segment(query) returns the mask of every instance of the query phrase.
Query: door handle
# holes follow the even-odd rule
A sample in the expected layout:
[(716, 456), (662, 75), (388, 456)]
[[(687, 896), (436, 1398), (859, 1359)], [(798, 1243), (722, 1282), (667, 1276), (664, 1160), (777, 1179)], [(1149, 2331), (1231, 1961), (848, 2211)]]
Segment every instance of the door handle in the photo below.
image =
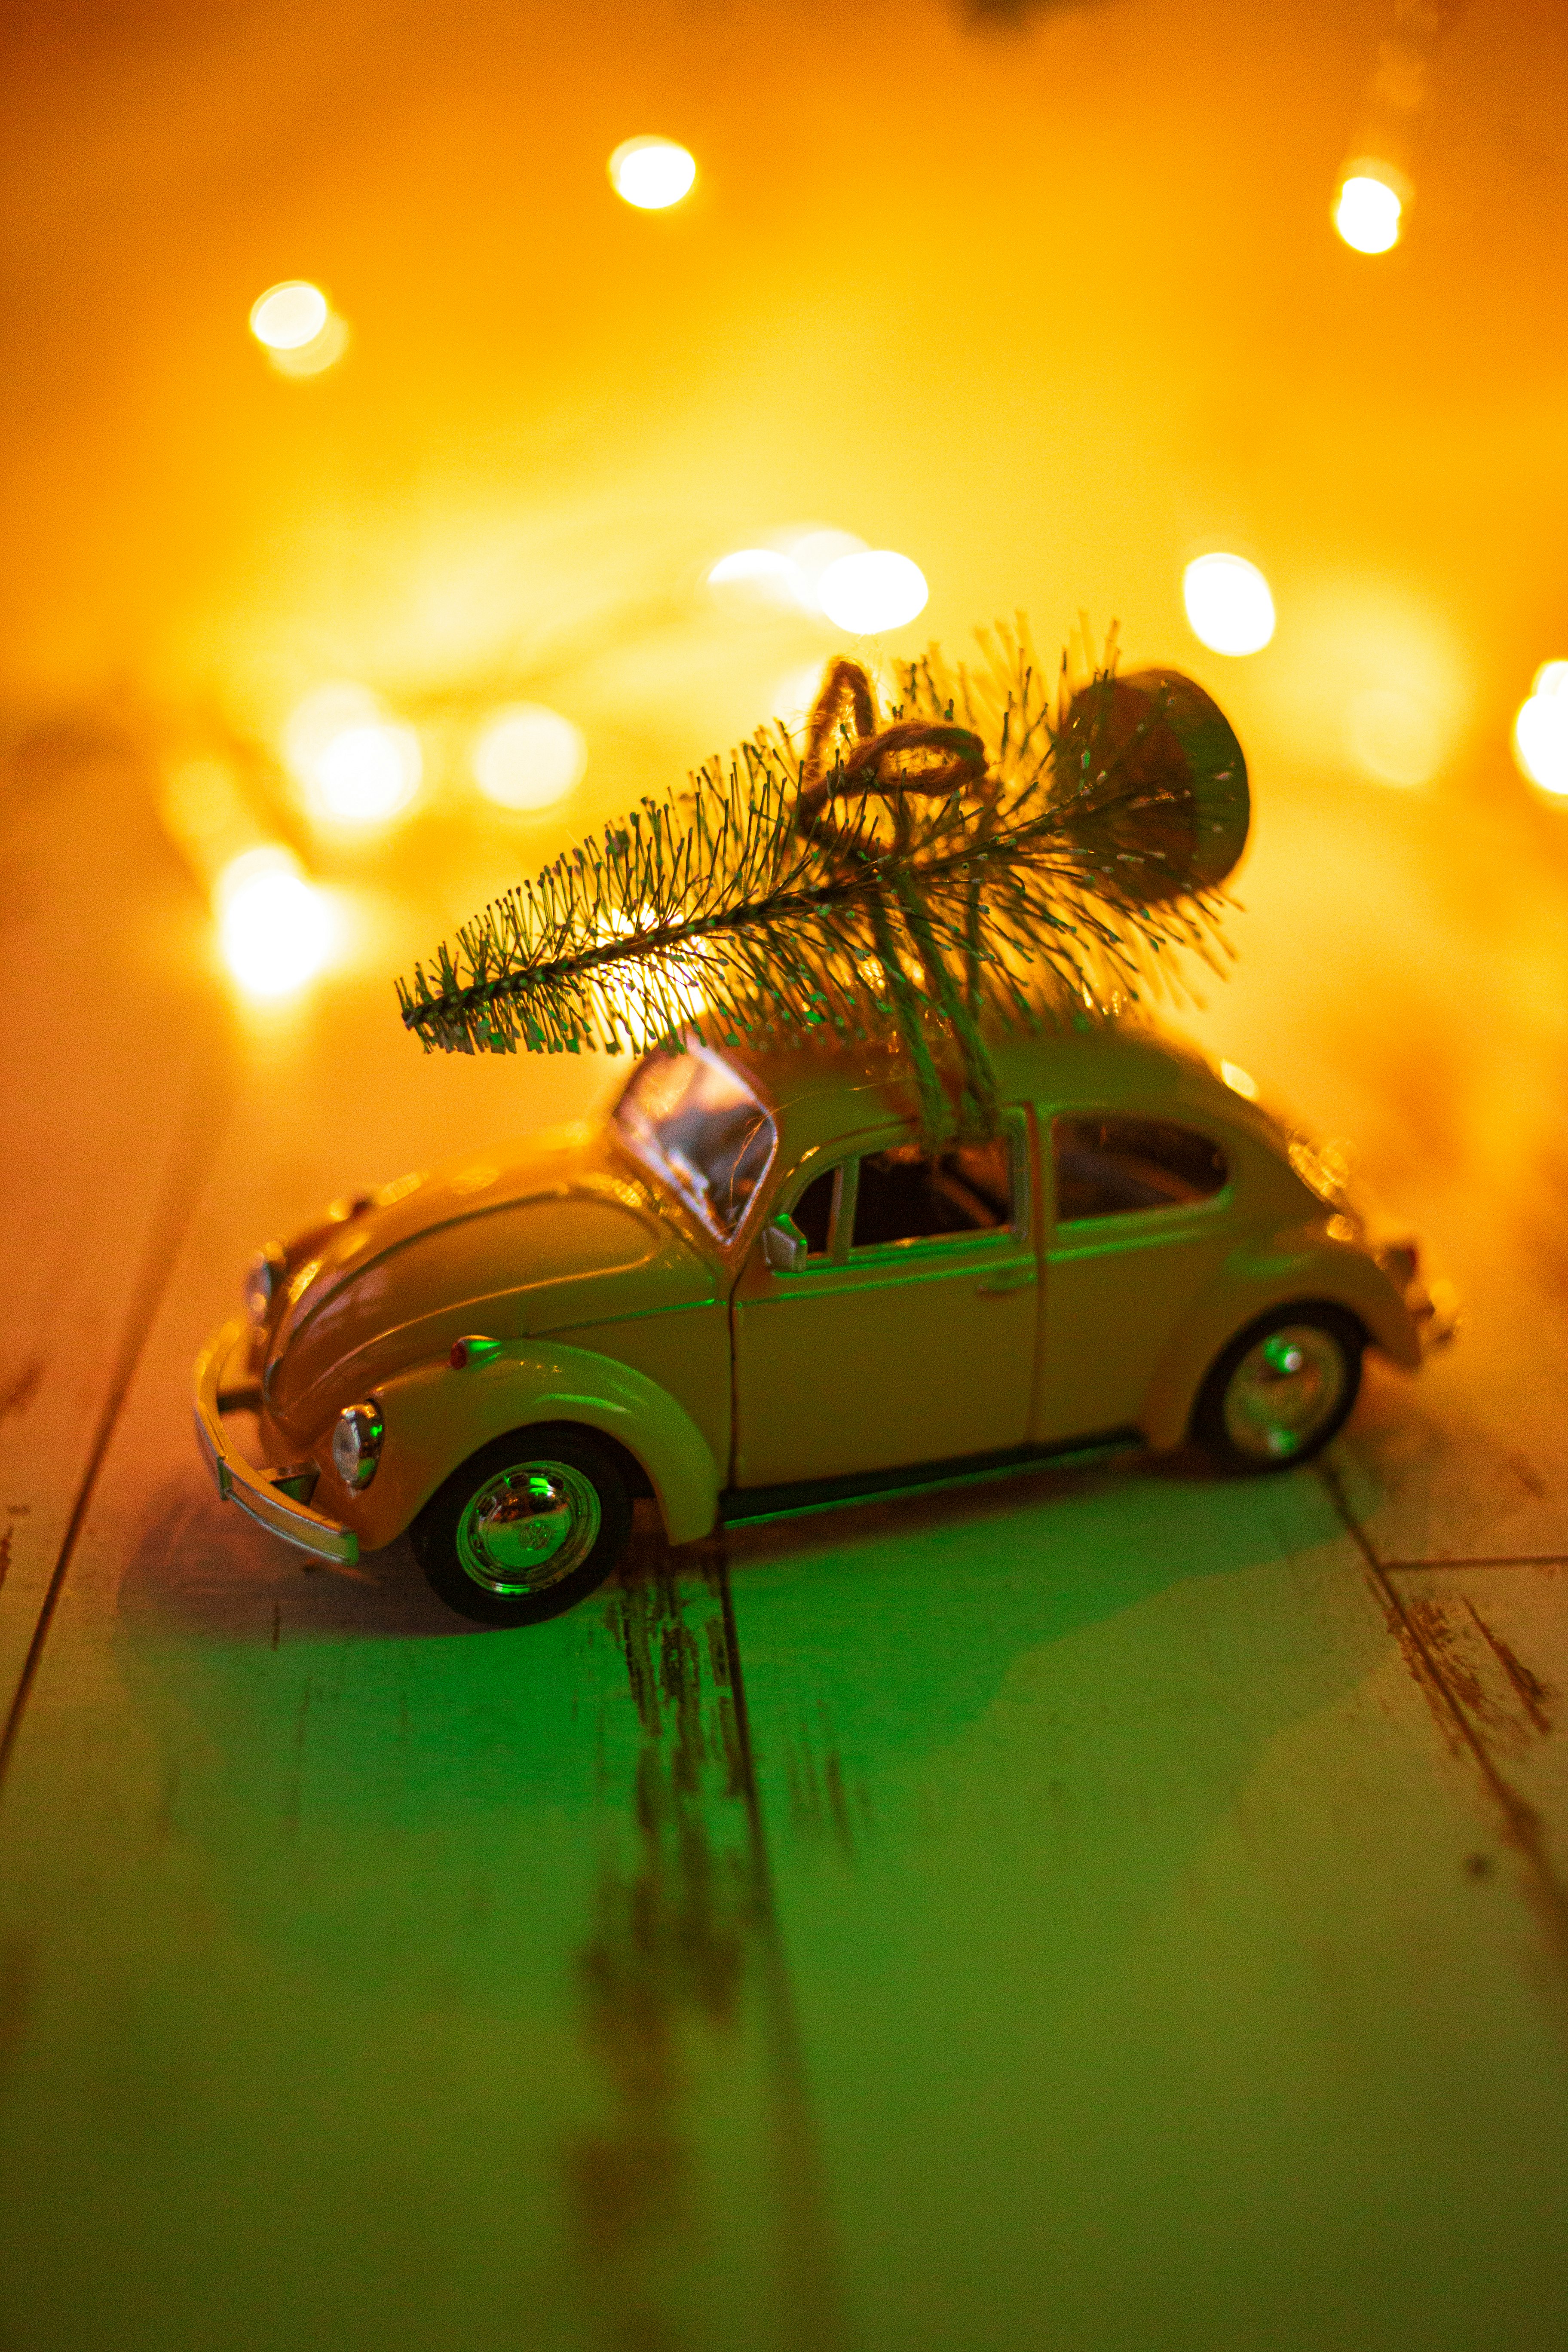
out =
[(1036, 1279), (1036, 1269), (1031, 1265), (1023, 1265), (1001, 1270), (976, 1286), (976, 1295), (982, 1297), (1008, 1295), (1034, 1286)]

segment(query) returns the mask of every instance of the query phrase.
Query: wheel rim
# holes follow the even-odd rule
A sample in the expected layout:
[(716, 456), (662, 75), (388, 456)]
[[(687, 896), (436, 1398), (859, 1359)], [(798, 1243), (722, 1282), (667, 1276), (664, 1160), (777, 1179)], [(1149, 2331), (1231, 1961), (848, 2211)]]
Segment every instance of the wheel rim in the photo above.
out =
[(1279, 1326), (1250, 1348), (1233, 1371), (1225, 1392), (1223, 1417), (1226, 1435), (1241, 1454), (1261, 1462), (1284, 1461), (1302, 1452), (1331, 1422), (1345, 1393), (1348, 1373), (1343, 1349), (1331, 1333), (1312, 1324)]
[(598, 1538), (602, 1517), (599, 1496), (591, 1480), (574, 1465), (541, 1459), (511, 1465), (485, 1482), (469, 1499), (457, 1526), (456, 1550), (466, 1575), (487, 1594), (501, 1599), (532, 1596), (560, 1584), (585, 1561)]

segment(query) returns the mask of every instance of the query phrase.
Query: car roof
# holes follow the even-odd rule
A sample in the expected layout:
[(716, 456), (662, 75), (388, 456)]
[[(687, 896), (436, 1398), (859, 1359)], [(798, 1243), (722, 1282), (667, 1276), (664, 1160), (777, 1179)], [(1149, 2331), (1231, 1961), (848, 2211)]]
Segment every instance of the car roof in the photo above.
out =
[[(1143, 1020), (1095, 1021), (1005, 1032), (987, 1040), (1003, 1101), (1073, 1102), (1112, 1108), (1205, 1109), (1250, 1125), (1246, 1106), (1194, 1049)], [(919, 1120), (919, 1098), (911, 1064), (897, 1041), (825, 1038), (768, 1045), (750, 1043), (718, 1050), (778, 1116), (793, 1155), (887, 1124)], [(961, 1067), (952, 1049), (937, 1057), (944, 1085), (956, 1097)]]

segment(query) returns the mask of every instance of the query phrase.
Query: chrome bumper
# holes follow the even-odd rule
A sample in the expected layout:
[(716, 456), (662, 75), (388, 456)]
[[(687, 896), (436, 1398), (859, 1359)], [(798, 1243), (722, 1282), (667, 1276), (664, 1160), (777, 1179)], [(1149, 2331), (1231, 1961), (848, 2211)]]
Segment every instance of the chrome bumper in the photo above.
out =
[(251, 1329), (247, 1318), (240, 1315), (223, 1326), (202, 1350), (195, 1366), (195, 1419), (198, 1441), (213, 1469), (221, 1499), (234, 1501), (255, 1520), (288, 1542), (321, 1559), (352, 1566), (359, 1558), (357, 1534), (288, 1494), (277, 1482), (279, 1474), (256, 1469), (227, 1446), (222, 1423), (221, 1376), (229, 1360)]

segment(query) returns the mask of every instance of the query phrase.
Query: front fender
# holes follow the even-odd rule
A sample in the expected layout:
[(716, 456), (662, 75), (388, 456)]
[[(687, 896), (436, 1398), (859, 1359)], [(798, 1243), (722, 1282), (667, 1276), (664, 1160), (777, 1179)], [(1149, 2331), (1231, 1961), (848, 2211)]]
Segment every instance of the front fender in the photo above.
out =
[(721, 1477), (710, 1446), (683, 1406), (656, 1383), (631, 1367), (579, 1347), (527, 1339), (508, 1343), (489, 1361), (456, 1370), (444, 1357), (397, 1374), (376, 1388), (385, 1431), (377, 1475), (360, 1494), (348, 1494), (331, 1467), (328, 1434), (315, 1451), (322, 1470), (321, 1502), (357, 1532), (365, 1549), (386, 1544), (402, 1533), (444, 1480), (483, 1444), (529, 1423), (565, 1422), (598, 1431), (624, 1447), (647, 1471), (671, 1542), (691, 1541), (710, 1532), (716, 1520)]
[(1184, 1444), (1203, 1379), (1226, 1347), (1246, 1327), (1269, 1310), (1310, 1302), (1337, 1306), (1358, 1318), (1373, 1342), (1405, 1369), (1415, 1369), (1423, 1356), (1418, 1328), (1403, 1297), (1375, 1260), (1354, 1244), (1336, 1243), (1310, 1231), (1281, 1234), (1268, 1243), (1250, 1242), (1232, 1254), (1199, 1297), (1158, 1366), (1143, 1402), (1139, 1425), (1152, 1450), (1168, 1451)]

